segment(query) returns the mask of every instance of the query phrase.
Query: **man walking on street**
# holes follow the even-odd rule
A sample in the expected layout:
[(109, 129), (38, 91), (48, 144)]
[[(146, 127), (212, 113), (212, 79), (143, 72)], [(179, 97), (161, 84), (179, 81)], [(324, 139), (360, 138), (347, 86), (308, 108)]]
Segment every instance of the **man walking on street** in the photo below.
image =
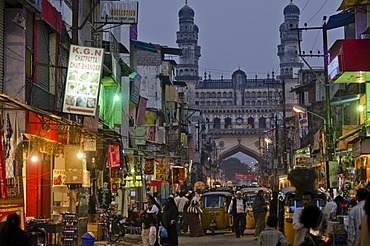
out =
[(293, 218), (293, 228), (296, 231), (293, 246), (300, 246), (303, 242), (306, 245), (316, 245), (319, 238), (320, 234), (324, 228), (323, 223), (325, 219), (319, 207), (317, 207), (315, 199), (315, 194), (309, 191), (307, 191), (302, 193), (302, 201), (303, 207), (298, 208), (294, 211)]
[(237, 191), (236, 193), (236, 197), (232, 199), (228, 209), (228, 213), (233, 215), (233, 219), (234, 229), (236, 236), (236, 238), (239, 238), (244, 235), (244, 231), (246, 227), (246, 212), (247, 210), (246, 201), (242, 196), (241, 191)]
[(258, 236), (259, 237), (261, 232), (265, 229), (265, 220), (267, 209), (266, 202), (263, 195), (263, 190), (259, 190), (255, 199), (252, 206), (256, 226), (255, 227), (255, 231), (254, 240), (258, 240)]
[(359, 245), (360, 235), (360, 227), (364, 213), (364, 209), (365, 201), (368, 195), (368, 191), (365, 188), (361, 188), (357, 190), (356, 196), (358, 203), (357, 205), (352, 208), (349, 214), (348, 232), (348, 236), (347, 240), (348, 246), (355, 246)]

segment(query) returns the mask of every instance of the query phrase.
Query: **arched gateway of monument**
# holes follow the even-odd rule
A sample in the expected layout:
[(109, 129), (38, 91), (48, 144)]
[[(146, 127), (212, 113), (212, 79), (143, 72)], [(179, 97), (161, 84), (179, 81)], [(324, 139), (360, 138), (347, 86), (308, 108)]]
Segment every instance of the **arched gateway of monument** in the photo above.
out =
[(257, 129), (228, 129), (225, 131), (213, 131), (211, 130), (210, 134), (211, 138), (215, 139), (216, 144), (218, 152), (218, 162), (220, 163), (227, 158), (231, 156), (240, 152), (255, 159), (258, 163), (263, 164), (263, 157), (260, 146), (261, 146), (261, 132)]

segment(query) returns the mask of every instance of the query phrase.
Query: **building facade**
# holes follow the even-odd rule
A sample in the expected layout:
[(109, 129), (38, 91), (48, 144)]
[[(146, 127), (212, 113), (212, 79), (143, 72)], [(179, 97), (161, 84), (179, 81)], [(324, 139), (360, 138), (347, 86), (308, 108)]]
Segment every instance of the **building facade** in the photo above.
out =
[[(179, 12), (179, 25), (180, 29), (177, 33), (177, 44), (183, 50), (183, 54), (180, 58), (176, 71), (176, 79), (185, 81), (191, 89), (189, 99), (194, 108), (199, 110), (202, 116), (198, 122), (204, 122), (204, 128), (208, 129), (207, 136), (200, 134), (194, 128), (193, 132), (196, 137), (192, 140), (198, 140), (198, 151), (200, 155), (200, 164), (207, 163), (208, 156), (213, 156), (216, 151), (218, 166), (221, 161), (220, 157), (225, 158), (238, 152), (242, 152), (262, 162), (267, 161), (264, 156), (261, 138), (266, 135), (270, 137), (277, 138), (284, 135), (282, 131), (277, 129), (283, 124), (283, 118), (289, 116), (292, 106), (297, 100), (297, 96), (286, 88), (294, 88), (298, 82), (297, 71), (303, 67), (298, 55), (298, 40), (302, 37), (299, 31), (290, 29), (294, 27), (298, 28), (300, 10), (295, 4), (291, 3), (284, 8), (284, 21), (280, 27), (280, 34), (281, 42), (278, 46), (278, 55), (280, 59), (280, 75), (275, 75), (274, 71), (263, 78), (259, 78), (255, 75), (248, 75), (240, 69), (236, 70), (230, 78), (212, 78), (211, 74), (205, 72), (203, 78), (199, 77), (199, 67), (198, 62), (201, 55), (198, 40), (199, 29), (194, 22), (194, 10), (186, 4)], [(203, 150), (210, 142), (214, 141), (212, 152)]]

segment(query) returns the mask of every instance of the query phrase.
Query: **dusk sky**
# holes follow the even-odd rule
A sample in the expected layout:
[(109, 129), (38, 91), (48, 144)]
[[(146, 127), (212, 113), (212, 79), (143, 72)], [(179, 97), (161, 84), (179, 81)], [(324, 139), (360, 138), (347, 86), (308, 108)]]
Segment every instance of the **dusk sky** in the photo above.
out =
[[(203, 76), (205, 70), (211, 73), (212, 78), (218, 78), (222, 75), (226, 78), (230, 78), (232, 73), (239, 68), (246, 72), (248, 77), (256, 75), (261, 78), (266, 77), (267, 72), (274, 70), (278, 73), (279, 69), (279, 59), (277, 55), (277, 45), (280, 44), (279, 27), (283, 22), (283, 8), (289, 4), (291, 0), (188, 0), (188, 4), (195, 12), (195, 22), (199, 28), (199, 39), (198, 43), (201, 47), (201, 55), (199, 63), (200, 76)], [(139, 0), (139, 9), (138, 38), (141, 41), (177, 48), (176, 39), (176, 33), (179, 29), (178, 12), (185, 5), (185, 0)], [(329, 16), (339, 13), (337, 10), (342, 0), (292, 0), (301, 9), (300, 27), (307, 23), (309, 27), (321, 27), (323, 16)], [(319, 49), (322, 54), (322, 33), (319, 29), (314, 31), (304, 31), (302, 46), (305, 51), (313, 50), (315, 54)], [(328, 31), (328, 38), (329, 48), (336, 39), (343, 38), (343, 28)], [(313, 66), (322, 66), (324, 58), (308, 58), (309, 63)]]

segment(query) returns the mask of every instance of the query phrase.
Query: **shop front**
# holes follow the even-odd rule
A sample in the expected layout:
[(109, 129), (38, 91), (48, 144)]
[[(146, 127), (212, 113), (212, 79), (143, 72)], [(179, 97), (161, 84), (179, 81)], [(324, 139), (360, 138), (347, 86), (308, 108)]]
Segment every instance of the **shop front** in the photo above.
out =
[(352, 154), (354, 158), (354, 168), (355, 166), (354, 175), (354, 185), (359, 187), (362, 186), (364, 187), (369, 181), (370, 179), (370, 139), (366, 138), (364, 139), (360, 139), (357, 141), (353, 143), (352, 152)]

